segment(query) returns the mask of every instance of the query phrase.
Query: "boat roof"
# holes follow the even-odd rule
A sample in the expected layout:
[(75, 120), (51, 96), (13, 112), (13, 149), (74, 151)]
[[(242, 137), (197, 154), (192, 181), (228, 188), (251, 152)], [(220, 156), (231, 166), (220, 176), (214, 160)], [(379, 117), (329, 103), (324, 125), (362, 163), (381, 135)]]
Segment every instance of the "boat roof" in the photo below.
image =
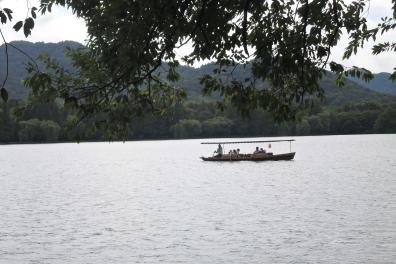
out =
[(267, 143), (284, 142), (289, 142), (296, 141), (293, 139), (285, 139), (283, 140), (274, 140), (256, 141), (244, 141), (226, 142), (203, 142), (200, 144), (222, 144), (220, 145), (227, 144), (241, 144), (258, 143)]

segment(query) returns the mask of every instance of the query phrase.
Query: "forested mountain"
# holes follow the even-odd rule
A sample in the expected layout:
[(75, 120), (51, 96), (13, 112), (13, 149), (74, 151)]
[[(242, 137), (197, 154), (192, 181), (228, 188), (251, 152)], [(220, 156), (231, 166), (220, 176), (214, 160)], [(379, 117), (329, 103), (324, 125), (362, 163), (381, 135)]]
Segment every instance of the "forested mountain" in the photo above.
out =
[[(373, 91), (366, 87), (364, 87), (353, 81), (346, 80), (345, 85), (339, 88), (335, 83), (334, 78), (334, 74), (328, 72), (319, 83), (325, 91), (325, 105), (340, 106), (349, 103), (361, 103), (369, 101), (378, 102), (396, 102), (396, 97), (390, 97), (382, 93)], [(180, 70), (181, 78), (179, 85), (188, 89), (189, 97), (195, 97), (201, 95), (201, 86), (199, 82), (200, 77), (206, 74), (211, 74), (215, 68), (213, 64), (202, 65), (200, 68), (194, 68), (182, 66)], [(242, 80), (249, 76), (249, 68), (237, 67), (233, 74), (235, 78)]]
[[(214, 67), (213, 63), (196, 68), (182, 66), (178, 69), (182, 79), (175, 84), (188, 90), (188, 100), (174, 108), (170, 114), (158, 117), (150, 114), (135, 119), (130, 123), (129, 132), (126, 139), (152, 139), (204, 137), (236, 137), (294, 135), (356, 134), (363, 133), (396, 133), (396, 97), (372, 91), (352, 81), (347, 81), (344, 87), (337, 87), (334, 83), (334, 75), (329, 73), (322, 79), (321, 84), (325, 91), (326, 98), (324, 102), (316, 104), (314, 108), (309, 110), (300, 112), (297, 121), (279, 123), (274, 120), (270, 114), (261, 109), (253, 110), (249, 118), (243, 118), (232, 106), (226, 105), (226, 110), (220, 111), (215, 104), (216, 94), (210, 98), (202, 98), (199, 78), (205, 74), (212, 74)], [(33, 98), (27, 98), (28, 91), (22, 86), (21, 81), (26, 74), (25, 65), (29, 58), (10, 47), (9, 52), (9, 77), (7, 86), (11, 99), (6, 103), (0, 101), (0, 142), (48, 142), (86, 140), (103, 140), (101, 132), (96, 130), (88, 134), (84, 133), (89, 124), (82, 121), (79, 127), (71, 129), (67, 126), (75, 117), (72, 112), (65, 109), (63, 102), (59, 100), (53, 103), (42, 104), (32, 103)], [(70, 63), (62, 54), (66, 46), (77, 47), (82, 45), (75, 42), (63, 42), (55, 44), (43, 43), (13, 42), (16, 46), (34, 58), (40, 53), (46, 53), (55, 58), (63, 65), (69, 67)], [(233, 71), (233, 76), (241, 80), (248, 76), (249, 68), (238, 67)], [(3, 78), (5, 71), (4, 45), (0, 50), (0, 77)], [(265, 87), (265, 82), (258, 85)], [(20, 113), (20, 106), (25, 106)], [(164, 64), (162, 70), (167, 69)]]
[[(15, 99), (22, 99), (26, 97), (28, 93), (27, 89), (22, 84), (22, 80), (27, 74), (25, 67), (29, 60), (27, 56), (9, 45), (8, 51), (9, 59), (9, 75), (6, 87), (8, 91), (10, 98)], [(44, 43), (42, 42), (34, 43), (23, 41), (16, 41), (10, 43), (27, 54), (33, 59), (36, 59), (38, 54), (45, 53), (52, 57), (56, 58), (62, 65), (69, 66), (70, 62), (64, 57), (64, 51), (66, 47), (77, 47), (82, 46), (79, 42), (67, 41), (56, 43)], [(6, 71), (6, 57), (4, 44), (0, 48), (0, 80), (4, 79)]]
[[(377, 87), (376, 91), (388, 93), (393, 83), (388, 84), (385, 73), (377, 75), (373, 82), (368, 84), (359, 80), (347, 81), (345, 86), (339, 87), (335, 86), (333, 75), (329, 73), (321, 80), (321, 86), (325, 89), (326, 98), (325, 103), (332, 105), (342, 105), (346, 103), (359, 103), (369, 101), (386, 101), (384, 102), (394, 101), (394, 98), (390, 98), (382, 94), (371, 91), (372, 87)], [(25, 64), (30, 60), (25, 55), (11, 47), (9, 49), (9, 78), (7, 84), (7, 88), (12, 99), (20, 99), (25, 98), (28, 93), (27, 89), (23, 87), (21, 80), (26, 76)], [(61, 65), (69, 66), (70, 62), (64, 57), (64, 51), (67, 46), (72, 47), (83, 46), (77, 42), (67, 41), (56, 43), (46, 43), (40, 42), (36, 43), (32, 43), (24, 41), (17, 41), (11, 43), (28, 54), (35, 59), (39, 53), (45, 53), (57, 59)], [(199, 97), (201, 94), (201, 86), (199, 81), (200, 77), (206, 74), (211, 74), (215, 68), (213, 64), (208, 64), (197, 68), (182, 66), (178, 69), (182, 79), (176, 84), (188, 90), (188, 95), (190, 99)], [(233, 74), (235, 77), (242, 80), (249, 76), (249, 65), (245, 68), (241, 66), (236, 68)], [(0, 47), (0, 75), (1, 81), (4, 77), (6, 64), (4, 45)], [(371, 86), (369, 89), (363, 85)]]
[(396, 96), (396, 82), (392, 82), (389, 78), (390, 77), (390, 73), (382, 72), (380, 73), (374, 74), (374, 78), (370, 82), (366, 82), (360, 79), (356, 78), (350, 78), (350, 79), (364, 87), (365, 87), (377, 92), (388, 94)]

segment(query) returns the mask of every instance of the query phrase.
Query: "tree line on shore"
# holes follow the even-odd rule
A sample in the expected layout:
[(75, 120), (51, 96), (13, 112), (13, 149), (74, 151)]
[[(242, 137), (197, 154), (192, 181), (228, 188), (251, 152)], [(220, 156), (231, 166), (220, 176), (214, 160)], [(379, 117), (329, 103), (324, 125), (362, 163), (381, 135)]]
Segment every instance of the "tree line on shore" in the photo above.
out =
[[(277, 123), (270, 114), (262, 110), (252, 111), (249, 117), (242, 117), (231, 105), (220, 111), (216, 106), (215, 102), (207, 100), (192, 100), (176, 106), (171, 113), (161, 116), (147, 115), (140, 117), (135, 117), (131, 123), (126, 140), (145, 139), (198, 138), (205, 137), (240, 137), (273, 136), (352, 134), (388, 133), (396, 133), (396, 104), (384, 104), (373, 102), (350, 104), (338, 107), (318, 105), (309, 111), (299, 113), (298, 121)], [(74, 117), (73, 112), (67, 111), (61, 102), (26, 104), (22, 111), (20, 107), (26, 103), (16, 100), (12, 100), (7, 103), (0, 103), (0, 143), (23, 142), (41, 142), (114, 140), (110, 137), (103, 135), (100, 131), (89, 129), (89, 121), (83, 121), (73, 128), (69, 125)]]

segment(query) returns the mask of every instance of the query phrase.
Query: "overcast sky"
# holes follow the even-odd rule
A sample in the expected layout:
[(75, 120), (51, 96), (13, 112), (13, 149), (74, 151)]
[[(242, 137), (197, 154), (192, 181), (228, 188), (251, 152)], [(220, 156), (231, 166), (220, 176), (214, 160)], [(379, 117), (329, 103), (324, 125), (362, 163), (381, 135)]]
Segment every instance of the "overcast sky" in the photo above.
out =
[[(70, 10), (59, 7), (54, 7), (52, 13), (39, 17), (36, 21), (36, 26), (31, 35), (26, 39), (21, 31), (17, 33), (12, 29), (12, 23), (1, 27), (8, 41), (17, 40), (25, 40), (33, 42), (58, 42), (64, 40), (72, 40), (84, 43), (87, 37), (86, 27), (84, 21), (75, 17)], [(343, 51), (348, 41), (344, 36), (338, 46), (334, 48), (331, 59), (348, 66), (357, 65), (371, 70), (375, 72), (391, 72), (396, 65), (396, 54), (392, 53), (376, 56), (371, 55), (371, 45), (367, 45), (363, 50), (360, 50), (358, 54), (347, 61), (341, 61)], [(391, 0), (371, 0), (370, 7), (367, 13), (367, 19), (373, 26), (377, 24), (381, 17), (391, 15)], [(14, 10), (14, 22), (25, 18), (27, 9), (26, 4), (26, 0), (0, 0), (0, 7), (7, 7)], [(396, 32), (383, 36), (380, 40), (388, 40), (392, 41), (396, 39)], [(33, 5), (37, 4), (37, 0), (29, 0)]]

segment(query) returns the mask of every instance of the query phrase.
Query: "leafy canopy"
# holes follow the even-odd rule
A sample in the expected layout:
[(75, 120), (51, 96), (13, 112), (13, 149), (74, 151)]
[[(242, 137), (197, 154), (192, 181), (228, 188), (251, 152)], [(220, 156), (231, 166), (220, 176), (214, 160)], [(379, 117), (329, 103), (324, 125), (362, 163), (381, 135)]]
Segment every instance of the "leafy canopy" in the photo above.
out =
[[(198, 61), (207, 60), (215, 61), (218, 66), (213, 73), (202, 77), (203, 93), (210, 94), (217, 91), (225, 101), (230, 101), (242, 114), (248, 114), (252, 109), (261, 108), (270, 112), (277, 120), (293, 119), (298, 109), (311, 105), (314, 98), (323, 98), (323, 91), (317, 83), (328, 67), (337, 74), (338, 83), (342, 84), (342, 75), (352, 75), (368, 80), (373, 77), (369, 71), (356, 67), (348, 69), (337, 63), (328, 61), (331, 51), (338, 42), (343, 30), (349, 35), (350, 41), (343, 57), (348, 58), (369, 40), (396, 27), (396, 0), (388, 0), (393, 2), (393, 15), (385, 19), (375, 28), (368, 27), (364, 12), (368, 8), (369, 0), (344, 1), (340, 0), (274, 0), (270, 1), (262, 0), (96, 0), (85, 1), (66, 0), (41, 0), (40, 6), (30, 8), (31, 16), (15, 23), (14, 30), (22, 29), (27, 37), (33, 28), (37, 10), (43, 14), (50, 12), (53, 5), (61, 5), (72, 9), (76, 16), (83, 18), (87, 25), (89, 37), (88, 48), (67, 51), (75, 66), (74, 70), (63, 69), (51, 58), (41, 57), (47, 67), (43, 72), (32, 62), (29, 68), (31, 75), (24, 84), (32, 88), (34, 94), (44, 99), (64, 98), (66, 104), (77, 109), (77, 121), (84, 118), (92, 118), (94, 126), (106, 129), (125, 131), (132, 117), (150, 111), (165, 113), (184, 97), (184, 92), (173, 85), (178, 79), (177, 67), (180, 62), (191, 64)], [(237, 67), (251, 67), (251, 77), (242, 80), (232, 76)], [(395, 50), (396, 43), (377, 43), (373, 54)], [(12, 11), (3, 7), (0, 12), (1, 22), (6, 23), (12, 19)], [(191, 51), (182, 57), (177, 56), (178, 49), (187, 44), (192, 45)]]

